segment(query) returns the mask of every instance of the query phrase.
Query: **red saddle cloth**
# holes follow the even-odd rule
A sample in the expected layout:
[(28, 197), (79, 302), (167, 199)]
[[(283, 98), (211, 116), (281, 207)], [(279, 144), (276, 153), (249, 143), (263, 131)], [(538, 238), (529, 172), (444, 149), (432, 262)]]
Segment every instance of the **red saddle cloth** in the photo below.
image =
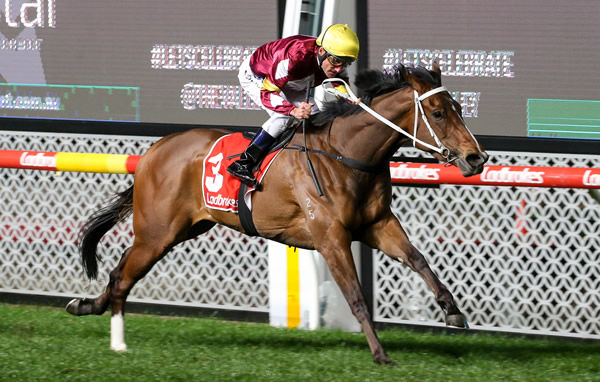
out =
[[(229, 159), (227, 158), (243, 152), (251, 141), (244, 137), (242, 133), (234, 133), (221, 137), (216, 141), (203, 162), (203, 177), (202, 184), (204, 200), (207, 207), (237, 213), (238, 211), (238, 197), (241, 181), (237, 178), (229, 174), (226, 169), (231, 163), (239, 159), (239, 155)], [(258, 182), (260, 183), (277, 154), (281, 151), (281, 149), (268, 154), (255, 174)], [(245, 197), (256, 188), (249, 187)]]

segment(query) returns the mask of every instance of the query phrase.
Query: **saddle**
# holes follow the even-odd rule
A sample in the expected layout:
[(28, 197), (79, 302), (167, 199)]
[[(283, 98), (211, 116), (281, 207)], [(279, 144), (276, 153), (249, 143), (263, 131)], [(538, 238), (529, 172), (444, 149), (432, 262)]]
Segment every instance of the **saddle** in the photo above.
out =
[[(292, 124), (286, 129), (282, 135), (275, 139), (273, 143), (268, 147), (267, 154), (278, 150), (286, 146), (292, 139), (296, 132), (297, 125)], [(243, 131), (242, 134), (246, 139), (253, 140), (257, 133), (256, 131)], [(241, 155), (241, 153), (234, 155), (230, 158)], [(258, 163), (256, 167), (260, 167), (260, 163)]]

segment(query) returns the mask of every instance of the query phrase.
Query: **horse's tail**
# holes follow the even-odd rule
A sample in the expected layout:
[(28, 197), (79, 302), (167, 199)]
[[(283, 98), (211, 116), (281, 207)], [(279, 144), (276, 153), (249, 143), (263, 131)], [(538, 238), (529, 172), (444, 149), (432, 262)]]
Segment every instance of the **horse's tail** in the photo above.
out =
[(99, 256), (96, 252), (98, 243), (106, 232), (110, 230), (113, 226), (124, 220), (131, 214), (133, 207), (133, 185), (126, 190), (117, 194), (112, 202), (94, 213), (89, 218), (81, 228), (79, 234), (79, 248), (82, 259), (82, 265), (89, 279), (94, 279), (97, 277)]

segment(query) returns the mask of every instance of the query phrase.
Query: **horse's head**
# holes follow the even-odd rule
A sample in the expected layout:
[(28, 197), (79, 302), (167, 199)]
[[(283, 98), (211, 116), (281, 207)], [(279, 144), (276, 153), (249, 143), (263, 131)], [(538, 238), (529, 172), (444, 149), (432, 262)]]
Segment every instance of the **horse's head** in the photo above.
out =
[(465, 177), (482, 173), (484, 163), (488, 160), (488, 155), (482, 148), (466, 126), (462, 113), (461, 106), (441, 84), (441, 71), (438, 64), (434, 63), (431, 71), (421, 67), (406, 67), (401, 65), (397, 69), (399, 74), (409, 85), (412, 90), (414, 98), (413, 130), (412, 134), (418, 139), (414, 141), (415, 146), (430, 153), (439, 160), (457, 166)]
[[(326, 103), (324, 108), (313, 121), (317, 126), (338, 117), (344, 117), (339, 124), (344, 127), (345, 132), (338, 141), (339, 145), (355, 146), (351, 154), (371, 161), (378, 156), (370, 151), (374, 147), (381, 155), (377, 160), (388, 160), (402, 143), (412, 141), (415, 147), (429, 152), (439, 160), (457, 166), (465, 177), (481, 173), (488, 156), (465, 125), (460, 105), (441, 84), (441, 70), (435, 62), (431, 71), (421, 67), (406, 67), (402, 65), (397, 66), (395, 71), (387, 73), (377, 70), (363, 70), (356, 76), (355, 81), (362, 102), (359, 106), (342, 100)], [(383, 124), (391, 127), (387, 134), (374, 133), (373, 129), (379, 129)], [(370, 119), (355, 118), (351, 117), (364, 111), (372, 115)], [(368, 140), (372, 145), (364, 144)], [(365, 131), (362, 135), (357, 130)], [(356, 138), (350, 141), (349, 136)]]

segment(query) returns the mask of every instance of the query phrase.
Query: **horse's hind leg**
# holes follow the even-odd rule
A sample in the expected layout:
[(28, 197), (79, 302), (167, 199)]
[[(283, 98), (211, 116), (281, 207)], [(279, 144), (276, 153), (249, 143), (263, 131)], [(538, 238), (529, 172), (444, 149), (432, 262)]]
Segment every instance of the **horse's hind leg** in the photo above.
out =
[(433, 293), (436, 300), (444, 312), (446, 325), (455, 327), (466, 328), (468, 327), (467, 321), (457, 306), (451, 293), (445, 285), (438, 278), (431, 269), (423, 255), (411, 244), (405, 232), (396, 218), (391, 212), (387, 218), (381, 220), (370, 228), (364, 235), (363, 240), (369, 246), (379, 249), (389, 256), (400, 260), (420, 275), (427, 284)]
[[(101, 315), (106, 312), (110, 303), (111, 293), (113, 281), (113, 274), (111, 271), (109, 282), (103, 293), (99, 296), (95, 298), (77, 298), (73, 299), (67, 304), (66, 309), (68, 313), (79, 316), (94, 314), (95, 315)], [(119, 264), (115, 270), (120, 268), (131, 250), (131, 247), (130, 247), (124, 251), (121, 257)]]
[(156, 262), (162, 257), (162, 253), (157, 252), (150, 247), (136, 240), (133, 246), (127, 249), (123, 254), (117, 266), (109, 275), (109, 281), (103, 293), (95, 299), (73, 299), (67, 306), (67, 311), (73, 315), (103, 314), (110, 305), (111, 308), (111, 349), (117, 351), (126, 351), (126, 345), (124, 339), (124, 307), (127, 296), (137, 280), (141, 279)]
[(175, 245), (190, 238), (194, 237), (207, 231), (216, 224), (210, 221), (202, 221), (184, 230), (185, 224), (175, 224), (169, 233), (165, 234), (161, 237), (156, 235), (153, 228), (143, 232), (139, 232), (132, 247), (125, 253), (119, 264), (110, 274), (110, 281), (106, 291), (110, 288), (109, 297), (112, 312), (111, 319), (111, 349), (118, 351), (125, 351), (126, 347), (124, 339), (124, 308), (127, 296), (137, 281), (144, 277), (154, 264), (159, 260)]
[(118, 351), (126, 351), (126, 345), (124, 339), (124, 306), (129, 293), (137, 281), (144, 277), (154, 264), (158, 261), (176, 244), (205, 232), (214, 226), (215, 222), (201, 221), (186, 231), (181, 229), (184, 225), (177, 225), (180, 229), (173, 229), (168, 233), (163, 233), (159, 235), (150, 227), (146, 230), (139, 229), (133, 245), (124, 252), (116, 268), (110, 272), (109, 282), (103, 294), (94, 299), (76, 299), (71, 301), (66, 310), (75, 315), (98, 314), (104, 313), (110, 305), (111, 309), (111, 349)]
[(156, 247), (140, 241), (136, 238), (133, 246), (125, 252), (121, 260), (116, 268), (110, 272), (110, 280), (105, 292), (99, 299), (107, 299), (106, 303), (111, 306), (111, 349), (118, 351), (125, 351), (126, 347), (124, 336), (124, 308), (127, 297), (129, 293), (137, 281), (144, 277), (152, 267), (170, 248), (170, 246), (162, 247)]

